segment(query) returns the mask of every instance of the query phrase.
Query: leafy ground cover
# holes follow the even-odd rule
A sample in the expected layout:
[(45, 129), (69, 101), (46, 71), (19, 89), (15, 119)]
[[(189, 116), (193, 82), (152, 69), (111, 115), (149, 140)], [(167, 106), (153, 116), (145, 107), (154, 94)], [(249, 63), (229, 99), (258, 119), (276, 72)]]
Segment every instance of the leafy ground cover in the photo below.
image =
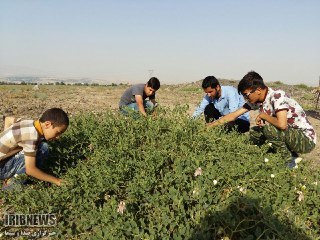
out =
[(309, 169), (307, 163), (303, 163), (296, 169), (287, 169), (283, 160), (277, 154), (269, 153), (269, 144), (264, 145), (260, 148), (249, 143), (248, 136), (234, 133), (226, 134), (222, 128), (206, 129), (202, 122), (190, 121), (186, 115), (187, 109), (183, 106), (170, 110), (160, 108), (156, 118), (122, 117), (112, 110), (99, 114), (79, 114), (72, 117), (70, 128), (59, 141), (51, 145), (52, 156), (46, 167), (48, 171), (64, 178), (68, 183), (61, 188), (38, 182), (18, 193), (14, 191), (0, 193), (5, 211), (17, 213), (55, 213), (58, 218), (57, 225), (54, 229), (57, 233), (56, 237), (62, 239), (298, 239), (319, 239), (319, 219), (320, 194), (318, 173)]

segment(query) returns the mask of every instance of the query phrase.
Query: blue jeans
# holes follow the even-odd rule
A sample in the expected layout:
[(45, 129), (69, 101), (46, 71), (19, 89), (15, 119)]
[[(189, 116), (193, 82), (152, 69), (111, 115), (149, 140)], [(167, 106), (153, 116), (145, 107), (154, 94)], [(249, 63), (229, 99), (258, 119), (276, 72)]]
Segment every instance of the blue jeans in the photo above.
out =
[[(137, 103), (134, 102), (120, 108), (122, 114), (127, 115), (130, 110), (136, 111), (140, 111), (139, 110)], [(150, 101), (144, 100), (143, 104), (146, 112), (152, 112), (154, 108), (154, 104)]]
[[(23, 151), (19, 152), (13, 156), (9, 157), (8, 159), (2, 160), (0, 161), (5, 161), (5, 162), (0, 168), (0, 178), (1, 180), (8, 179), (12, 177), (16, 174), (22, 174), (26, 173), (25, 164), (24, 154)], [(36, 166), (41, 169), (43, 165), (43, 161), (48, 157), (49, 152), (48, 148), (48, 144), (45, 142), (41, 142), (38, 147), (37, 153), (36, 156)]]

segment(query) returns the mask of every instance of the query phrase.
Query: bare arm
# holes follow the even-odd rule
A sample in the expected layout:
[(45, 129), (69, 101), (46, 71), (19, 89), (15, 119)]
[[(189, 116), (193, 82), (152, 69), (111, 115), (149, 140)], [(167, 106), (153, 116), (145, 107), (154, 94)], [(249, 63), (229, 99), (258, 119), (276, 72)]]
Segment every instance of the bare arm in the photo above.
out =
[(142, 115), (145, 116), (146, 116), (146, 114), (143, 103), (143, 99), (141, 95), (135, 95), (135, 99), (139, 110)]
[(273, 117), (265, 113), (261, 113), (257, 116), (255, 121), (257, 125), (261, 126), (263, 124), (262, 121), (262, 120), (266, 121), (271, 124), (278, 128), (278, 129), (283, 130), (287, 129), (287, 110), (281, 110), (283, 111), (279, 111), (276, 113), (276, 117)]
[(44, 181), (56, 184), (56, 185), (60, 186), (62, 180), (46, 173), (40, 170), (36, 165), (36, 161), (35, 157), (25, 156), (25, 162), (26, 170), (26, 174), (38, 179)]
[(208, 123), (207, 126), (212, 127), (210, 126), (215, 126), (224, 124), (231, 121), (235, 121), (238, 117), (249, 111), (248, 109), (242, 107), (235, 111), (226, 115), (215, 121), (211, 123)]

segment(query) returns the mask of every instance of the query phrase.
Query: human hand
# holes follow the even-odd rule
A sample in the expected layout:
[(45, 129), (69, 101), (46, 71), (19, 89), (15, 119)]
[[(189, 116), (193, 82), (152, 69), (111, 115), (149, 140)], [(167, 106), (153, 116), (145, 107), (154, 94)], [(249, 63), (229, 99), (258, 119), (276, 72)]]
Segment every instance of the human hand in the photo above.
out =
[(256, 125), (260, 126), (260, 127), (265, 125), (265, 121), (263, 117), (264, 117), (264, 113), (262, 113), (258, 115), (255, 120)]
[(219, 120), (215, 120), (215, 121), (207, 123), (206, 122), (206, 127), (213, 127), (221, 125), (222, 123), (219, 122)]
[(68, 183), (66, 182), (68, 181), (61, 179), (58, 178), (55, 184), (58, 186), (64, 186)]
[(152, 119), (157, 119), (157, 112), (154, 110), (152, 113)]
[(214, 126), (212, 122), (208, 122), (210, 123), (205, 123), (206, 128)]

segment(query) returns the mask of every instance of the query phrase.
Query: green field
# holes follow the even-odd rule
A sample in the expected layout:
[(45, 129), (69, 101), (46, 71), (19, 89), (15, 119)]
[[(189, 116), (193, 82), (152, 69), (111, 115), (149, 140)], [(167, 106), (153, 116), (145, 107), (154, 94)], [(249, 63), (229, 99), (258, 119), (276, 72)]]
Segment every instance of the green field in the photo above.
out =
[[(45, 170), (66, 179), (67, 184), (61, 188), (37, 181), (22, 191), (1, 192), (3, 212), (11, 213), (54, 213), (57, 217), (57, 226), (47, 230), (56, 232), (55, 238), (60, 239), (319, 239), (319, 227), (320, 221), (319, 208), (320, 204), (319, 173), (304, 162), (296, 169), (286, 169), (284, 160), (277, 154), (268, 153), (269, 144), (259, 147), (249, 144), (248, 136), (234, 133), (226, 134), (222, 128), (206, 129), (199, 121), (189, 121), (186, 107), (181, 106), (171, 110), (165, 108), (159, 109), (157, 118), (124, 117), (113, 111), (96, 114), (79, 114), (72, 117), (70, 128), (59, 141), (51, 145), (52, 155)], [(18, 231), (19, 229), (2, 227), (1, 231)], [(123, 209), (118, 208), (125, 205)]]

